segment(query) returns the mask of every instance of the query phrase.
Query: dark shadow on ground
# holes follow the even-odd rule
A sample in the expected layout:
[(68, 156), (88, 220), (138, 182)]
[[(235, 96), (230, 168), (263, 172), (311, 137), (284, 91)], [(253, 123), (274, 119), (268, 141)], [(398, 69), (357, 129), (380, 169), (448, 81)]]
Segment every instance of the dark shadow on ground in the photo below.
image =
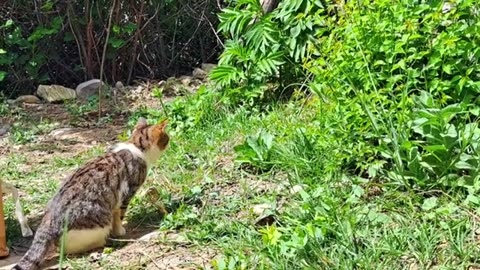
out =
[[(148, 211), (143, 211), (135, 215), (129, 216), (129, 220), (133, 220), (125, 224), (126, 231), (126, 235), (117, 239), (109, 238), (107, 241), (106, 247), (110, 247), (115, 249), (119, 249), (152, 232), (158, 229), (159, 224), (163, 218), (163, 214), (153, 209)], [(21, 236), (20, 228), (16, 219), (10, 217), (6, 219), (7, 231), (7, 236), (9, 240), (8, 244), (10, 251), (10, 256), (0, 260), (0, 270), (5, 269), (10, 269), (27, 251), (33, 241), (33, 237), (29, 237), (25, 238)], [(51, 255), (49, 259), (43, 264), (44, 269), (57, 269), (57, 266), (59, 257), (56, 255)], [(43, 216), (41, 215), (36, 217), (29, 219), (29, 224), (34, 232), (35, 232)], [(69, 258), (83, 257), (96, 252), (102, 252), (103, 248), (93, 250), (83, 254), (67, 256)], [(15, 237), (8, 237), (9, 234), (13, 234)]]

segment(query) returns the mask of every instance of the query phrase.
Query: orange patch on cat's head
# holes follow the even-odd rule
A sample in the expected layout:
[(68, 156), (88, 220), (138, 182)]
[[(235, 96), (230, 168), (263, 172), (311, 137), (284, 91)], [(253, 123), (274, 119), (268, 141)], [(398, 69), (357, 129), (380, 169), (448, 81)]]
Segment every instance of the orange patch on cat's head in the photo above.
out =
[(144, 151), (150, 150), (153, 147), (157, 147), (161, 152), (167, 148), (169, 141), (169, 137), (165, 130), (168, 122), (167, 120), (163, 120), (160, 124), (148, 125), (144, 118), (140, 118), (133, 132), (129, 142), (132, 143), (141, 150)]

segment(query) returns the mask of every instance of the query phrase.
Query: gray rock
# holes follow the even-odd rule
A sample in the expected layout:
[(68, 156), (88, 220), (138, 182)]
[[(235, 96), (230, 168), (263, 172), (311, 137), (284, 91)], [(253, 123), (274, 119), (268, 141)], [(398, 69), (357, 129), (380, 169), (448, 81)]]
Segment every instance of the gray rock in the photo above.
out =
[(115, 85), (115, 89), (116, 88), (119, 90), (123, 90), (124, 86), (122, 82), (121, 81), (117, 81)]
[(208, 74), (216, 67), (218, 66), (216, 64), (206, 63), (202, 63), (201, 65), (201, 69), (207, 73)]
[(65, 137), (66, 136), (77, 133), (81, 129), (68, 127), (66, 128), (62, 128), (56, 129), (50, 132), (49, 135), (51, 137), (57, 139), (61, 139)]
[(63, 86), (57, 85), (39, 85), (37, 91), (37, 95), (44, 99), (45, 100), (51, 103), (53, 102), (57, 102), (76, 98), (75, 90)]
[(4, 126), (0, 128), (0, 137), (2, 137), (7, 134), (10, 128), (8, 126)]
[(187, 88), (190, 84), (192, 80), (193, 79), (189, 76), (182, 76), (178, 79), (183, 86), (187, 86)]
[(195, 68), (193, 71), (193, 74), (192, 74), (194, 78), (203, 80), (204, 79), (207, 77), (207, 72), (199, 68)]
[(75, 91), (78, 98), (81, 99), (88, 99), (88, 97), (93, 96), (98, 94), (98, 91), (101, 85), (103, 84), (101, 80), (97, 79), (93, 79), (82, 83), (77, 86)]
[(41, 101), (37, 96), (31, 95), (24, 95), (17, 97), (17, 99), (13, 102), (16, 104), (24, 103), (37, 104), (41, 103)]

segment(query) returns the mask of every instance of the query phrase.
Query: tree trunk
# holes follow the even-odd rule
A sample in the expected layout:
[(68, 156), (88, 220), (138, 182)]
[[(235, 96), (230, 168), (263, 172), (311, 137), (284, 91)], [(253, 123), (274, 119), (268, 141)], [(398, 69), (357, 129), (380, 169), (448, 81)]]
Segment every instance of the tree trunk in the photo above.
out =
[(269, 13), (278, 6), (279, 2), (279, 0), (261, 0), (261, 5), (263, 9), (265, 15)]

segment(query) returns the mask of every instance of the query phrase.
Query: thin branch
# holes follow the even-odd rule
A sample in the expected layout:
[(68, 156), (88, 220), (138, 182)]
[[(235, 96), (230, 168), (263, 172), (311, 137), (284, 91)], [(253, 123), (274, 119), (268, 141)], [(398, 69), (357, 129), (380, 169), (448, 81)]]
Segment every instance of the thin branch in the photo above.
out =
[[(111, 26), (112, 22), (113, 12), (116, 4), (116, 0), (113, 0), (112, 6), (110, 12), (108, 24), (107, 28), (107, 32), (105, 41), (103, 51), (100, 69), (100, 80), (102, 81), (104, 77), (104, 67), (106, 55), (110, 33)], [(101, 83), (99, 88), (98, 97), (98, 120), (100, 120), (102, 112), (101, 106), (102, 104), (102, 88), (103, 88), (105, 84)]]

